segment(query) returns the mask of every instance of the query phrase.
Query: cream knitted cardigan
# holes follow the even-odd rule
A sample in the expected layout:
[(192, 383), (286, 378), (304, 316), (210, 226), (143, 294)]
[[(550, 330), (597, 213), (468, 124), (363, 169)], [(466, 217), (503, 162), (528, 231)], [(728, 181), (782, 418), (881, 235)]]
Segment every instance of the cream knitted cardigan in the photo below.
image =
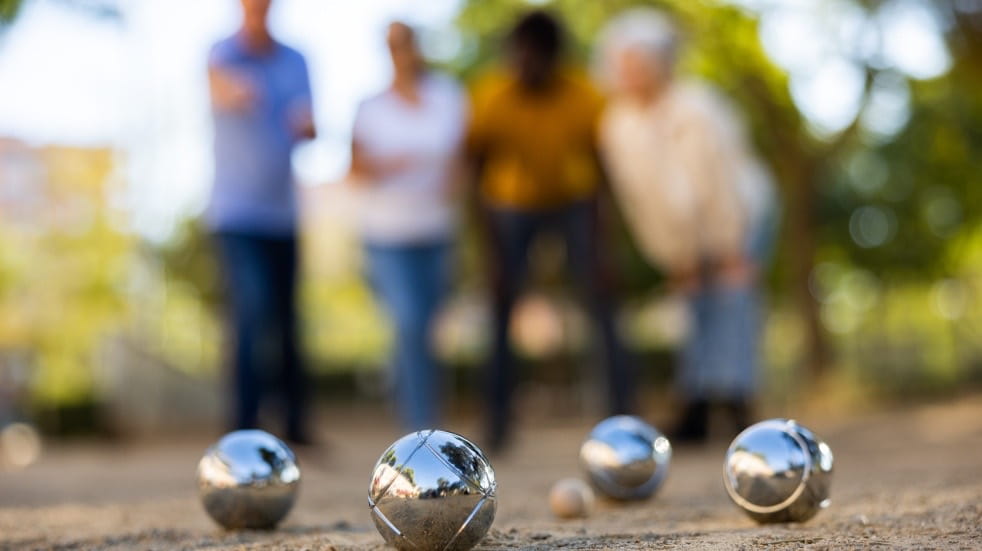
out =
[(652, 104), (642, 105), (623, 99), (614, 99), (609, 105), (600, 123), (600, 145), (618, 202), (642, 251), (650, 261), (669, 271), (691, 269), (700, 262), (744, 253), (748, 228), (761, 216), (771, 198), (771, 184), (769, 176), (750, 150), (739, 119), (723, 98), (705, 85), (693, 83), (675, 83)]

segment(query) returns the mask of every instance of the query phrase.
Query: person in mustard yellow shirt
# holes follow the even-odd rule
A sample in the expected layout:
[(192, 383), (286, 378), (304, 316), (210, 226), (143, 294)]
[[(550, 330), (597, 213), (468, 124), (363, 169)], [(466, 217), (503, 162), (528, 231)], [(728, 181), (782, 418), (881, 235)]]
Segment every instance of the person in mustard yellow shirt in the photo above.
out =
[(490, 417), (488, 445), (497, 450), (507, 443), (511, 424), (511, 398), (515, 376), (515, 359), (508, 337), (508, 321), (528, 270), (528, 252), (538, 234), (554, 233), (564, 241), (569, 274), (585, 302), (605, 349), (611, 413), (626, 413), (632, 409), (633, 374), (615, 329), (610, 291), (599, 256), (597, 194), (603, 178), (597, 152), (597, 128), (604, 101), (586, 76), (563, 66), (563, 31), (559, 22), (545, 11), (533, 11), (519, 20), (506, 39), (506, 66), (481, 78), (472, 89), (472, 117), (467, 139), (467, 150), (476, 170), (479, 202), (489, 244), (493, 293), (494, 334), (488, 384)]

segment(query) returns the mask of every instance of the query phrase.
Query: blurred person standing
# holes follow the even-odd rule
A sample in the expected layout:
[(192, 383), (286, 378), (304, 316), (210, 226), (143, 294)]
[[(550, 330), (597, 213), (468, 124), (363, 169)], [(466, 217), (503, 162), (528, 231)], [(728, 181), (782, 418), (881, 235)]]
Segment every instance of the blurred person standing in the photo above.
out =
[(678, 80), (674, 75), (679, 39), (671, 22), (654, 10), (636, 9), (615, 18), (601, 36), (601, 69), (616, 95), (607, 108), (601, 124), (602, 148), (615, 192), (630, 228), (646, 257), (666, 272), (671, 290), (686, 297), (692, 326), (683, 350), (676, 384), (685, 404), (674, 433), (675, 441), (700, 441), (706, 439), (711, 406), (722, 405), (739, 431), (751, 422), (750, 406), (757, 388), (759, 325), (758, 282), (762, 264), (767, 260), (777, 221), (770, 176), (752, 152), (739, 119), (724, 99), (706, 85)]
[(350, 183), (362, 191), (361, 228), (369, 280), (393, 322), (396, 337), (392, 360), (394, 390), (401, 420), (407, 430), (431, 428), (438, 423), (441, 379), (431, 337), (436, 316), (450, 286), (451, 246), (457, 225), (453, 196), (455, 180), (460, 176), (461, 147), (466, 124), (466, 98), (456, 82), (427, 68), (419, 51), (414, 31), (407, 24), (396, 22), (389, 25), (386, 38), (393, 69), (393, 81), (387, 89), (363, 101), (357, 111), (353, 131)]
[(229, 313), (229, 327), (233, 342), (231, 378), (235, 399), (231, 423), (237, 429), (257, 427), (261, 400), (271, 387), (278, 388), (285, 412), (285, 438), (296, 443), (309, 442), (305, 416), (307, 383), (298, 346), (296, 300), (298, 260), (297, 237), (297, 208), (290, 156), (297, 142), (315, 137), (308, 72), (304, 58), (299, 52), (277, 41), (266, 26), (271, 0), (241, 0), (243, 18), (239, 31), (214, 45), (209, 55), (208, 68), (214, 122), (215, 180), (206, 217), (219, 249), (219, 258), (226, 284)]
[(611, 291), (601, 260), (598, 232), (598, 191), (603, 178), (597, 154), (596, 131), (603, 98), (585, 76), (564, 66), (564, 32), (560, 23), (547, 12), (533, 11), (521, 18), (506, 39), (506, 67), (481, 79), (473, 89), (473, 115), (468, 137), (468, 151), (476, 169), (482, 215), (489, 243), (493, 293), (493, 348), (489, 371), (489, 447), (500, 448), (508, 441), (511, 424), (511, 406), (516, 362), (508, 331), (510, 318), (529, 268), (529, 251), (537, 235), (555, 233), (564, 241), (568, 271), (602, 339), (607, 367), (610, 413), (624, 413), (633, 410), (633, 374), (615, 327)]

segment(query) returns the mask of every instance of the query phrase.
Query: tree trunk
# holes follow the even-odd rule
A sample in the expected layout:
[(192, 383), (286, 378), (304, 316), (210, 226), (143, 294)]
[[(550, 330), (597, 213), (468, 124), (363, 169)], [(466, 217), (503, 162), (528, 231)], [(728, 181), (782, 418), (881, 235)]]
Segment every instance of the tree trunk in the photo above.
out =
[(812, 293), (810, 283), (816, 252), (816, 246), (814, 212), (817, 196), (816, 184), (817, 173), (805, 160), (800, 160), (789, 167), (787, 209), (785, 220), (789, 239), (785, 240), (790, 267), (789, 274), (791, 280), (789, 286), (804, 320), (806, 333), (805, 356), (804, 360), (807, 373), (814, 377), (820, 376), (826, 372), (830, 359), (830, 353), (824, 329), (821, 322), (819, 305)]

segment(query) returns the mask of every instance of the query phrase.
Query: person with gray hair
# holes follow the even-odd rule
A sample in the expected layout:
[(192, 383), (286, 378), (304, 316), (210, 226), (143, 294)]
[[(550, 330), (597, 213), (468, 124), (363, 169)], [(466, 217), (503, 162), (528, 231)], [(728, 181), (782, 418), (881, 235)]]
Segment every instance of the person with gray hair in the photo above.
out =
[(645, 257), (665, 271), (671, 291), (684, 297), (690, 313), (690, 330), (682, 352), (677, 387), (685, 405), (674, 433), (676, 441), (701, 441), (707, 437), (710, 407), (724, 406), (738, 431), (750, 423), (750, 406), (756, 390), (759, 303), (757, 281), (761, 266), (765, 262), (774, 228), (775, 212), (770, 176), (752, 152), (739, 119), (724, 99), (707, 85), (675, 77), (680, 39), (674, 25), (662, 13), (649, 9), (634, 9), (614, 18), (601, 35), (597, 71), (613, 95), (600, 123), (600, 143), (613, 188), (630, 228)]

